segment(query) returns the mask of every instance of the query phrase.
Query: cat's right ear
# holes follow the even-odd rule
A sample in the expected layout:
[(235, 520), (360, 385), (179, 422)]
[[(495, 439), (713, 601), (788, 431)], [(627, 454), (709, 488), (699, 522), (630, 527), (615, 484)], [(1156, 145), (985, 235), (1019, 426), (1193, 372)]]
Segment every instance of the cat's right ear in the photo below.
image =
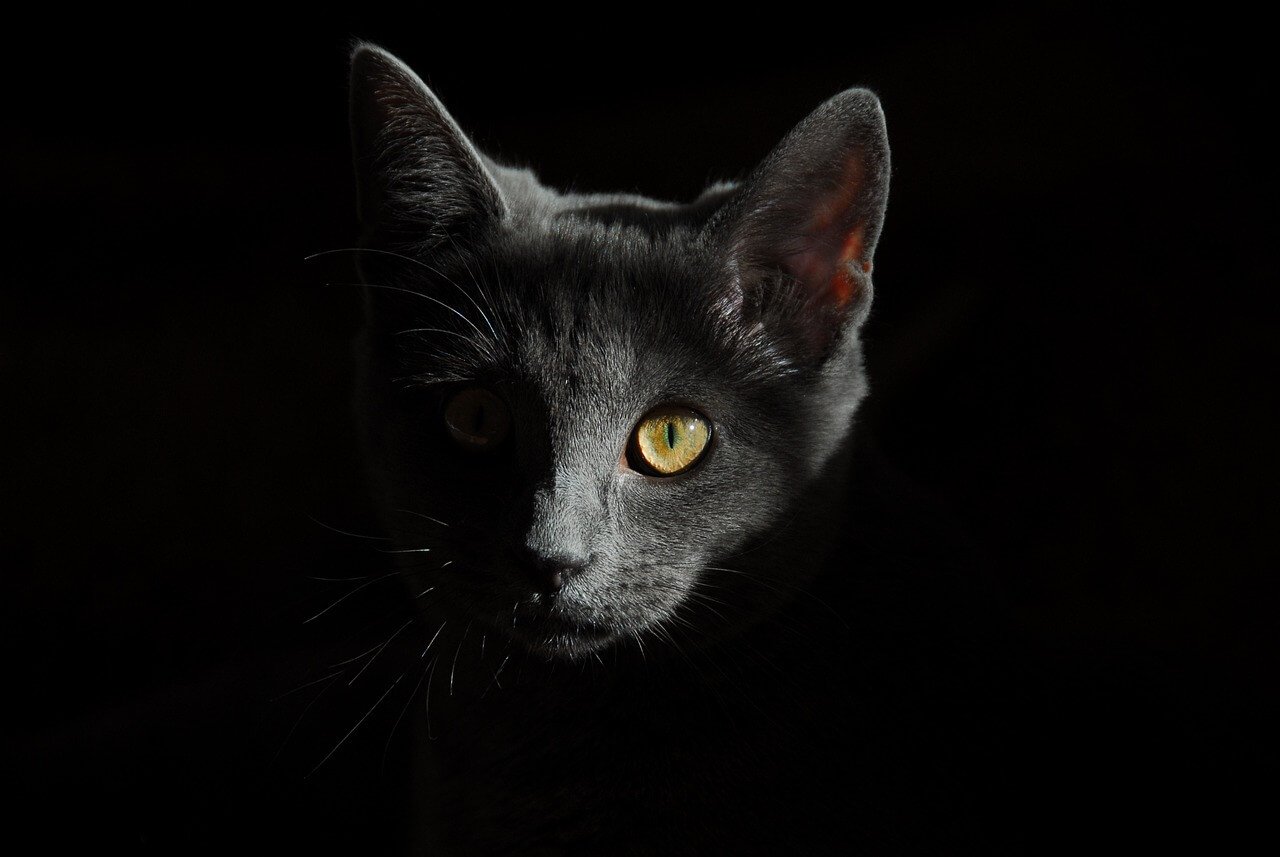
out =
[(388, 52), (372, 44), (359, 43), (352, 53), (350, 84), (350, 119), (358, 193), (358, 208), (365, 245), (410, 252), (427, 250), (451, 238), (464, 240), (502, 219), (506, 209), (501, 193), (485, 166), (483, 158), (427, 85), (408, 66)]

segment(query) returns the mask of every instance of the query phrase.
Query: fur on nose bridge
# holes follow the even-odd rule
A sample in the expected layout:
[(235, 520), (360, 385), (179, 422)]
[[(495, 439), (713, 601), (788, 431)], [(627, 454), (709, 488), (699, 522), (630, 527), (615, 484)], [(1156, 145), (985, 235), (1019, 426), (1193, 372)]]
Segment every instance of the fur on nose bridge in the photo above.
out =
[(594, 533), (598, 530), (604, 509), (599, 490), (592, 480), (567, 474), (557, 474), (534, 492), (530, 521), (525, 540), (527, 548), (543, 556), (555, 556), (584, 562), (591, 553), (591, 541)]

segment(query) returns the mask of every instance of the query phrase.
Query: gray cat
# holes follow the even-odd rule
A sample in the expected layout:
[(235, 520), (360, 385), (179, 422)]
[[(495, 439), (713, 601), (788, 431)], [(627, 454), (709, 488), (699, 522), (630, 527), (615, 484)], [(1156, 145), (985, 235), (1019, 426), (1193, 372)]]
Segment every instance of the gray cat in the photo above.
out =
[[(532, 172), (500, 165), (476, 149), (423, 82), (397, 58), (367, 43), (352, 56), (351, 115), (363, 239), (360, 263), (369, 298), (358, 403), (374, 494), (420, 608), (428, 718), (423, 717), (416, 850), (434, 853), (726, 854), (908, 849), (958, 841), (972, 827), (958, 746), (945, 735), (974, 725), (945, 701), (960, 647), (932, 640), (947, 624), (911, 584), (933, 537), (847, 488), (876, 480), (851, 452), (854, 416), (868, 389), (859, 337), (872, 300), (872, 259), (886, 210), (890, 163), (884, 116), (872, 92), (850, 88), (818, 107), (740, 184), (715, 185), (686, 205), (627, 195), (566, 194), (543, 186)], [(910, 561), (876, 537), (909, 529)]]

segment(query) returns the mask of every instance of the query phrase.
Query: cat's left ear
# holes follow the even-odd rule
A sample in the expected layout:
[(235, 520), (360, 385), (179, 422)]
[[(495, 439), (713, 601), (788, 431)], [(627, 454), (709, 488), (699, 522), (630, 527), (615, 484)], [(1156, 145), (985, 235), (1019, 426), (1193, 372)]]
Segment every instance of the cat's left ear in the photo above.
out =
[(889, 188), (890, 156), (884, 115), (877, 97), (866, 89), (849, 89), (825, 102), (793, 129), (750, 176), (732, 202), (708, 225), (730, 263), (733, 294), (725, 299), (726, 307), (747, 321), (769, 323), (769, 318), (782, 319), (813, 348), (824, 352), (841, 331), (864, 320), (870, 305), (872, 258), (881, 231)]
[(429, 248), (449, 238), (466, 238), (502, 219), (506, 210), (502, 194), (485, 165), (484, 159), (428, 86), (402, 61), (374, 44), (360, 43), (351, 58), (351, 129), (357, 179), (359, 216), (367, 244), (413, 250)]

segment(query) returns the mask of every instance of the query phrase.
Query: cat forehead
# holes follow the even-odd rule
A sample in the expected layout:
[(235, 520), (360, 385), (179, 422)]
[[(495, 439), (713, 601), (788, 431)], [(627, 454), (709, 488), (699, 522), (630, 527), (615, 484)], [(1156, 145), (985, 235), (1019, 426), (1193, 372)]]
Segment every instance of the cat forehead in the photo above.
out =
[[(473, 329), (464, 325), (465, 334), (496, 338), (495, 347), (475, 350), (478, 358), (497, 353), (500, 366), (475, 366), (475, 376), (493, 375), (531, 381), (555, 398), (570, 389), (595, 397), (642, 395), (642, 391), (679, 384), (682, 379), (715, 374), (717, 365), (730, 359), (716, 329), (712, 298), (716, 277), (714, 261), (683, 237), (650, 235), (634, 228), (573, 223), (539, 234), (524, 230), (494, 237), (493, 243), (468, 258), (456, 257), (444, 264), (454, 283), (470, 285), (477, 295), (486, 314)], [(455, 317), (453, 327), (464, 324)]]
[[(598, 207), (576, 207), (560, 209), (527, 219), (515, 217), (498, 230), (491, 251), (510, 260), (525, 260), (540, 267), (549, 275), (595, 275), (594, 279), (607, 281), (610, 277), (679, 274), (701, 269), (710, 261), (708, 248), (700, 233), (686, 225), (645, 217), (643, 209), (632, 204), (604, 212)], [(625, 217), (619, 214), (622, 209), (632, 213)]]
[(514, 294), (511, 309), (515, 324), (508, 325), (508, 343), (524, 377), (535, 377), (548, 389), (596, 390), (602, 395), (669, 383), (711, 369), (717, 344), (700, 291), (702, 275), (697, 267), (654, 258), (628, 260), (617, 252), (597, 261), (574, 253), (529, 273)]
[[(462, 312), (452, 313), (430, 304), (448, 333), (423, 324), (423, 337), (446, 337), (422, 350), (442, 350), (457, 357), (446, 372), (421, 374), (456, 380), (492, 378), (530, 381), (557, 398), (568, 388), (593, 396), (643, 396), (673, 392), (698, 383), (768, 382), (788, 373), (789, 365), (753, 331), (735, 323), (726, 313), (726, 297), (737, 285), (722, 249), (706, 240), (701, 230), (670, 223), (601, 222), (593, 213), (567, 209), (547, 218), (514, 217), (469, 246), (450, 242), (415, 272), (434, 284), (427, 287)], [(475, 347), (455, 348), (460, 339), (474, 340)]]
[(694, 238), (683, 234), (656, 235), (637, 228), (587, 223), (558, 222), (546, 231), (523, 230), (501, 237), (489, 251), (494, 281), (489, 287), (501, 289), (512, 311), (525, 317), (533, 325), (568, 331), (586, 341), (594, 334), (635, 332), (640, 321), (676, 332), (703, 315), (720, 277), (716, 263)]

